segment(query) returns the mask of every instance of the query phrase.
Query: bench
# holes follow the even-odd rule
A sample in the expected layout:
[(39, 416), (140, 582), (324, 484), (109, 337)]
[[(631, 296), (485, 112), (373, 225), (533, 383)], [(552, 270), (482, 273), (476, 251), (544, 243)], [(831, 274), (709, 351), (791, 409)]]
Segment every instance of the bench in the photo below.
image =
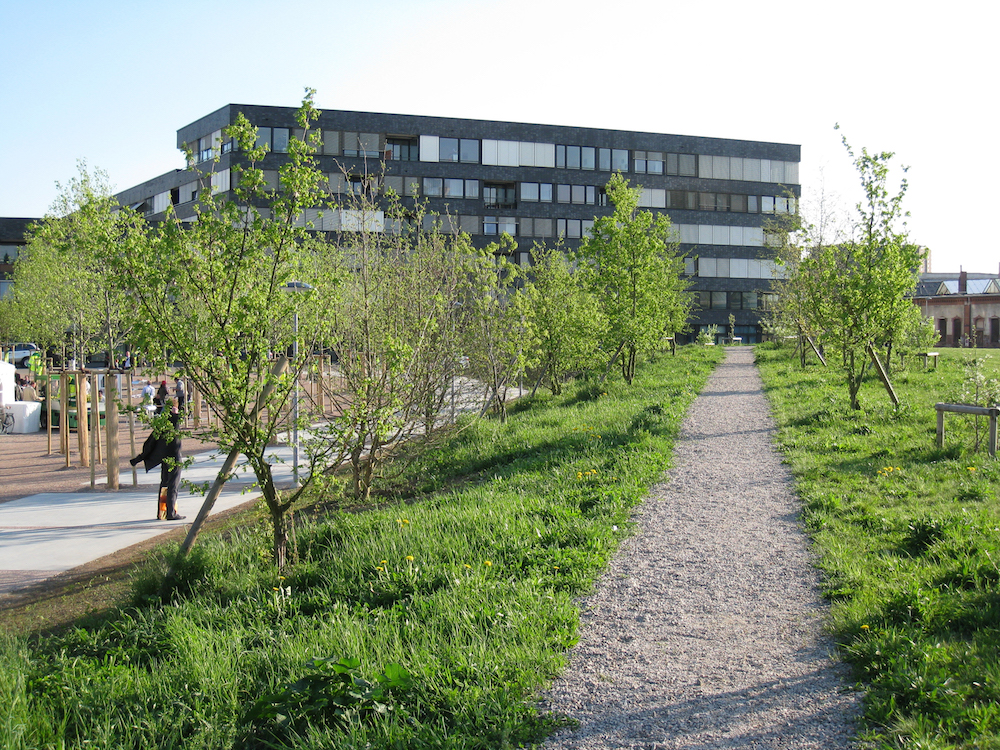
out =
[(926, 369), (928, 360), (934, 361), (933, 362), (935, 370), (937, 365), (939, 354), (938, 352), (926, 352), (924, 353), (919, 353), (918, 356), (921, 357), (924, 369)]
[(1000, 414), (1000, 407), (984, 407), (960, 404), (938, 403), (934, 404), (937, 412), (937, 448), (943, 448), (944, 438), (944, 416), (946, 412), (984, 416), (988, 416), (990, 420), (988, 446), (988, 451), (991, 457), (996, 458), (997, 438), (997, 419)]

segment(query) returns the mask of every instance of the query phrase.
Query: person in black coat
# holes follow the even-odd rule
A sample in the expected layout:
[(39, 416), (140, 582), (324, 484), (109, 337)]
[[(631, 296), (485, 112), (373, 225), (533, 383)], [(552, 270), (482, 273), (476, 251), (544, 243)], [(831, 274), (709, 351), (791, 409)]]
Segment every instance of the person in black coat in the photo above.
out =
[(172, 428), (168, 431), (157, 430), (157, 424), (144, 443), (141, 453), (129, 461), (134, 467), (142, 461), (147, 472), (159, 465), (161, 469), (160, 490), (166, 489), (166, 520), (181, 520), (185, 518), (177, 513), (176, 502), (180, 486), (181, 472), (182, 446), (179, 428), (180, 416), (175, 402), (167, 397), (164, 403), (164, 409), (168, 411), (168, 420)]

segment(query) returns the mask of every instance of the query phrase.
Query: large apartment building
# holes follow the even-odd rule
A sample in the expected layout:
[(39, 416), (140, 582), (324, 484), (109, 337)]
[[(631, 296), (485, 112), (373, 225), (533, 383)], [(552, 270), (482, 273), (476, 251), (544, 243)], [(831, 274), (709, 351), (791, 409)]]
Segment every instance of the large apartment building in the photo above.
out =
[[(764, 223), (777, 213), (794, 212), (799, 194), (799, 145), (626, 131), (450, 118), (325, 110), (315, 125), (323, 138), (319, 160), (333, 194), (343, 196), (374, 186), (390, 187), (406, 201), (426, 200), (429, 208), (483, 247), (506, 232), (519, 243), (514, 261), (526, 266), (531, 244), (563, 238), (568, 247), (578, 245), (597, 217), (611, 212), (604, 189), (613, 172), (621, 172), (633, 186), (641, 186), (641, 206), (670, 215), (697, 299), (693, 331), (715, 324), (724, 332), (732, 313), (737, 333), (747, 344), (761, 340), (760, 318), (775, 271), (772, 252), (765, 242)], [(258, 139), (271, 150), (262, 165), (268, 182), (278, 187), (278, 170), (297, 131), (294, 108), (230, 104), (178, 130), (176, 146), (189, 148), (191, 159), (187, 167), (165, 174), (119, 193), (118, 200), (141, 210), (151, 219), (160, 218), (170, 205), (181, 218), (192, 217), (199, 187), (198, 168), (211, 171), (212, 190), (224, 193), (230, 189), (232, 170), (243, 158), (236, 144), (222, 133), (241, 112), (259, 129)], [(303, 218), (320, 231), (350, 230), (348, 210), (317, 212)]]

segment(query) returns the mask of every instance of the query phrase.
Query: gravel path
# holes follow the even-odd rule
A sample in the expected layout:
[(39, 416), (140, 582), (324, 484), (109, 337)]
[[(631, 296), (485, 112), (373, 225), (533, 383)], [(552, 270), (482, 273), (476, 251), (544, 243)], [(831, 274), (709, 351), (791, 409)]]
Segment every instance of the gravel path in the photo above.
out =
[(669, 480), (655, 487), (639, 513), (637, 534), (627, 541), (584, 608), (580, 642), (571, 653), (569, 668), (547, 697), (545, 707), (577, 719), (580, 727), (562, 732), (544, 746), (550, 748), (641, 750), (744, 748), (851, 748), (861, 697), (850, 690), (848, 669), (832, 657), (833, 644), (821, 632), (826, 609), (818, 594), (818, 576), (798, 520), (798, 502), (787, 470), (772, 445), (774, 425), (750, 348), (732, 348), (695, 401), (684, 423)]

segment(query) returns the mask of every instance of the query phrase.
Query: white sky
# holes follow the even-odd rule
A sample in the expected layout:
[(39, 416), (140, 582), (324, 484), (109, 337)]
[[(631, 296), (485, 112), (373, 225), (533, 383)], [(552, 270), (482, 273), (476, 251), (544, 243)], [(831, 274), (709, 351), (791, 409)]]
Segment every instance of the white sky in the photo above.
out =
[(895, 151), (896, 163), (909, 166), (910, 238), (932, 250), (932, 271), (998, 271), (1000, 256), (994, 234), (977, 229), (999, 164), (994, 144), (997, 55), (998, 4), (953, 2), (946, 7), (885, 0), (775, 3), (723, 0), (684, 3), (659, 0), (337, 0), (116, 2), (109, 0), (0, 0), (0, 216), (42, 216), (57, 196), (56, 184), (74, 177), (77, 159), (106, 171), (116, 191), (184, 165), (175, 145), (177, 129), (229, 103), (297, 106), (306, 87), (316, 88), (319, 108), (462, 117), (786, 142), (802, 145), (801, 181), (807, 205), (823, 184), (847, 213), (858, 199), (858, 179), (839, 139), (843, 132), (857, 151)]

